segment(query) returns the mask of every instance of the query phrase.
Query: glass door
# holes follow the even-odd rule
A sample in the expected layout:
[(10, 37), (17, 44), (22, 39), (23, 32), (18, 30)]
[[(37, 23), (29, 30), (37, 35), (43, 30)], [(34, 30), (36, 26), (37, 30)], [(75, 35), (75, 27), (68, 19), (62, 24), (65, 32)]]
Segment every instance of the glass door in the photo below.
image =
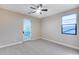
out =
[(26, 41), (30, 39), (31, 37), (31, 32), (32, 34), (31, 29), (31, 20), (25, 19), (24, 18), (23, 27), (23, 35), (24, 41)]

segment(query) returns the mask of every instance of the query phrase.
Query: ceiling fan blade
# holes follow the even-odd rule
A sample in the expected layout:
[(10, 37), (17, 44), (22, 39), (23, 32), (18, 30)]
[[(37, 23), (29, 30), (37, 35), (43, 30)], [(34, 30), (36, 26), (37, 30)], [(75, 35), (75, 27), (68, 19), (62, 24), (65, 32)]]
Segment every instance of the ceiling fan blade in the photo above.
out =
[(42, 14), (42, 12), (39, 13)]
[(35, 11), (31, 12), (33, 13), (37, 12)]
[(43, 9), (40, 11), (48, 11), (48, 9)]
[(42, 4), (38, 4), (37, 7), (37, 8), (41, 7), (42, 9)]
[(38, 3), (37, 8), (39, 8), (39, 4)]
[(37, 11), (31, 11), (33, 12), (29, 12), (28, 14), (35, 13)]
[(40, 4), (38, 5), (41, 7), (44, 5)]
[(34, 9), (35, 9), (37, 8), (31, 7), (29, 8)]

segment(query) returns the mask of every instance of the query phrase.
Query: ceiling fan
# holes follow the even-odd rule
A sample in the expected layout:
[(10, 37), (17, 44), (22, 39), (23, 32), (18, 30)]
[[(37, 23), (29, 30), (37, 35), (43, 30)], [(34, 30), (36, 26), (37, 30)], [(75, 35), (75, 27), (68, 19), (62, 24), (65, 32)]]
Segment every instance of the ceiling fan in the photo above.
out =
[(33, 6), (29, 7), (34, 11), (29, 12), (29, 14), (36, 13), (42, 14), (42, 10), (43, 11), (47, 12), (49, 10), (44, 8), (43, 9), (43, 4), (37, 4), (39, 5), (34, 5), (34, 8)]

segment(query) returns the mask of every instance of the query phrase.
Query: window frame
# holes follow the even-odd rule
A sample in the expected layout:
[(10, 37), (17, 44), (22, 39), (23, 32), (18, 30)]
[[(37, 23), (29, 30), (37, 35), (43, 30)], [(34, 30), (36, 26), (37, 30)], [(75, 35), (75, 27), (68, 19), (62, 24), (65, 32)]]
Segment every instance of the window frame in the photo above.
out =
[[(77, 35), (77, 13), (71, 13), (71, 14), (63, 15), (61, 18), (61, 32), (62, 34), (68, 34), (68, 35)], [(73, 25), (75, 25), (75, 34), (74, 33), (72, 34), (72, 33), (67, 33), (63, 31), (63, 25), (68, 25), (68, 24), (62, 24), (62, 18), (63, 16), (68, 16), (68, 15), (76, 14), (76, 24), (73, 24)], [(70, 24), (69, 24), (70, 25)], [(71, 25), (72, 25), (72, 24)]]

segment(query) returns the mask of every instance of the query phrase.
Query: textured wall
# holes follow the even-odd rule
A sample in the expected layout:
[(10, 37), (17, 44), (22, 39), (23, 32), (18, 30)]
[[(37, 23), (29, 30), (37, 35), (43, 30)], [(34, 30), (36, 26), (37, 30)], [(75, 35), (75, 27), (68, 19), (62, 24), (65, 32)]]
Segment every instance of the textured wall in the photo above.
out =
[(45, 18), (40, 22), (42, 22), (41, 26), (42, 26), (41, 32), (42, 30), (41, 34), (42, 32), (42, 37), (52, 41), (54, 40), (61, 43), (61, 42), (66, 44), (78, 46), (79, 48), (79, 16), (78, 14), (77, 16), (77, 26), (78, 24), (77, 28), (78, 26), (77, 31), (77, 35), (73, 35), (61, 34), (61, 19), (62, 15), (72, 14), (73, 13), (77, 13), (77, 15), (79, 12), (79, 8), (77, 8), (64, 12), (50, 16)]
[(31, 20), (32, 22), (32, 34), (33, 34), (31, 38), (31, 39), (35, 39), (39, 37), (40, 37), (40, 20), (39, 19), (27, 16), (17, 13), (16, 13), (2, 9), (0, 9), (0, 46), (13, 43), (19, 42), (23, 41), (23, 36), (22, 32), (23, 30), (22, 31), (23, 23), (23, 19), (26, 19), (24, 18)]

